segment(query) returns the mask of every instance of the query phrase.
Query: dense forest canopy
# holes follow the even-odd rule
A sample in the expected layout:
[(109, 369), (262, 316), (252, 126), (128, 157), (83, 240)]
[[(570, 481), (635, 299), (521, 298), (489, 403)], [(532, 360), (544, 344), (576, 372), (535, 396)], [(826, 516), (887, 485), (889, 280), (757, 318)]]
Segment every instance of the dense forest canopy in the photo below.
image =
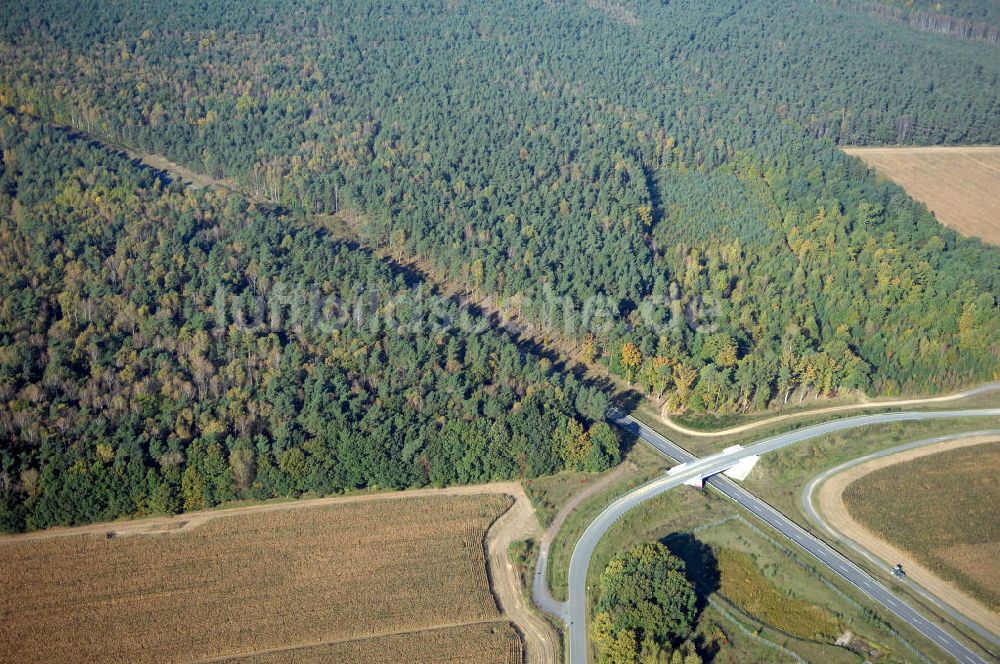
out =
[(241, 196), (187, 191), (176, 185), (164, 189), (156, 178), (120, 157), (22, 117), (0, 117), (0, 395), (0, 525), (5, 529), (35, 528), (143, 513), (197, 509), (240, 497), (262, 498), (368, 487), (397, 488), (475, 482), (552, 473), (564, 468), (601, 470), (617, 462), (618, 441), (606, 422), (585, 427), (584, 413), (600, 421), (607, 400), (518, 349), (489, 329), (463, 326), (456, 306), (405, 280), (365, 252), (334, 241), (322, 231), (245, 202)]
[(971, 21), (976, 21), (1000, 25), (1000, 4), (994, 0), (881, 0), (882, 4), (893, 7), (922, 11), (933, 12)]
[[(882, 394), (941, 390), (995, 377), (1000, 369), (1000, 251), (943, 228), (921, 205), (838, 150), (837, 144), (1000, 143), (1000, 51), (990, 45), (919, 32), (827, 3), (778, 0), (513, 1), (509, 2), (362, 0), (157, 3), (41, 0), (10, 7), (0, 18), (0, 98), (13, 128), (33, 117), (233, 180), (257, 206), (199, 193), (192, 204), (178, 191), (132, 186), (141, 206), (102, 240), (147, 251), (148, 236), (129, 237), (130, 229), (170, 223), (187, 209), (208, 211), (210, 227), (181, 238), (166, 273), (237, 261), (240, 270), (213, 269), (196, 278), (228, 282), (237, 294), (256, 287), (244, 250), (263, 255), (285, 283), (330, 283), (343, 294), (362, 277), (390, 285), (395, 277), (370, 256), (318, 235), (324, 215), (347, 208), (363, 215), (367, 243), (422, 262), (432, 273), (581, 345), (583, 358), (600, 362), (676, 410), (751, 411), (798, 396), (856, 389)], [(508, 403), (530, 393), (545, 424), (524, 443), (534, 451), (560, 426), (581, 441), (573, 387), (532, 390), (545, 372), (524, 358), (500, 380), (483, 373), (447, 379), (471, 381), (462, 398), (484, 406), (399, 394), (422, 382), (416, 373), (379, 398), (370, 393), (392, 382), (376, 378), (326, 379), (313, 392), (334, 403), (361, 388), (378, 408), (342, 420), (346, 437), (378, 426), (382, 436), (402, 440), (389, 481), (375, 473), (321, 481), (317, 488), (457, 481), (583, 465), (590, 452), (511, 466), (516, 454), (464, 475), (424, 450), (455, 415), (472, 417), (474, 429), (506, 421), (507, 411), (489, 412), (482, 391), (510, 389)], [(23, 403), (4, 434), (14, 445), (32, 449), (25, 461), (4, 461), (18, 472), (38, 460), (40, 441), (58, 439), (29, 433), (51, 420), (44, 376), (63, 356), (45, 349), (57, 321), (73, 321), (75, 301), (52, 294), (94, 279), (39, 269), (56, 258), (8, 249), (3, 346), (6, 395)], [(24, 170), (33, 157), (56, 163), (77, 146), (50, 138), (45, 148), (17, 149), (26, 139), (10, 128), (4, 157), (8, 233), (56, 233), (61, 224), (88, 228), (80, 200), (51, 198), (67, 186), (44, 165)], [(261, 414), (256, 445), (276, 459), (296, 448), (308, 459), (307, 432), (287, 425), (308, 403), (304, 383), (286, 415)], [(382, 351), (372, 372), (410, 361), (407, 344), (436, 349), (417, 334), (399, 347), (388, 330), (355, 343)], [(188, 278), (158, 276), (119, 297), (183, 295)], [(216, 407), (217, 394), (192, 383), (191, 441), (212, 422), (193, 410)], [(180, 335), (188, 315), (214, 321), (206, 310), (173, 304), (172, 326), (140, 341)], [(110, 178), (143, 178), (98, 152), (79, 158)], [(93, 351), (73, 350), (106, 368), (105, 353), (133, 344), (137, 327)], [(306, 365), (335, 351), (278, 336), (267, 344), (291, 344)], [(234, 341), (218, 341), (200, 354), (232, 362)], [(237, 246), (218, 242), (246, 219), (256, 226)], [(165, 445), (166, 425), (150, 433), (138, 415), (130, 431)], [(80, 389), (99, 390), (93, 370), (72, 364)], [(612, 447), (587, 440), (594, 464), (606, 463)], [(72, 258), (99, 251), (86, 230)], [(285, 492), (285, 480), (261, 480), (261, 494)], [(245, 436), (223, 417), (216, 438)], [(37, 513), (34, 525), (84, 518)], [(141, 384), (141, 372), (120, 376), (115, 386)], [(85, 446), (111, 434), (76, 435)], [(42, 392), (40, 400), (20, 396), (29, 387)], [(105, 294), (83, 297), (91, 308)], [(446, 454), (465, 454), (460, 440)]]
[(600, 664), (619, 664), (625, 662), (652, 662), (681, 661), (681, 644), (688, 655), (684, 662), (701, 661), (690, 641), (686, 641), (691, 635), (698, 614), (698, 600), (694, 585), (685, 574), (685, 563), (660, 542), (644, 542), (611, 559), (601, 574), (598, 599), (591, 631)]
[(882, 22), (903, 25), (913, 30), (944, 35), (954, 38), (975, 41), (1000, 46), (1000, 4), (992, 0), (972, 0), (968, 2), (952, 2), (946, 3), (923, 0), (813, 0), (817, 2), (826, 2), (838, 8), (866, 14)]

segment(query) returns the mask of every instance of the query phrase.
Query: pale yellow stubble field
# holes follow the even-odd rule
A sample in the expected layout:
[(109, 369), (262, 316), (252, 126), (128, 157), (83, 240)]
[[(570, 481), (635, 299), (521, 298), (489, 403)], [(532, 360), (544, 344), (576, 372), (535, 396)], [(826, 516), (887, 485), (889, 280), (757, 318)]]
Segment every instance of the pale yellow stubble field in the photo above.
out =
[(1000, 146), (949, 147), (867, 147), (845, 148), (846, 153), (860, 158), (879, 173), (900, 185), (914, 198), (926, 204), (940, 222), (965, 235), (977, 237), (1000, 246)]

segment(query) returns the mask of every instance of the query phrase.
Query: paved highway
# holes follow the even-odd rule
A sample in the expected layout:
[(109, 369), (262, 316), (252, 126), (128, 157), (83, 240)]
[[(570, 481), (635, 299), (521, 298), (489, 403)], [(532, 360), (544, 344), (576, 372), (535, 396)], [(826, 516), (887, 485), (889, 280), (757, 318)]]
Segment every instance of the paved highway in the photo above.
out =
[[(835, 530), (822, 519), (815, 507), (813, 500), (815, 489), (827, 479), (854, 466), (909, 450), (948, 441), (981, 436), (1000, 436), (1000, 428), (980, 431), (973, 431), (924, 439), (882, 450), (847, 462), (825, 471), (810, 481), (802, 491), (801, 500), (803, 510), (809, 520), (835, 540), (843, 543), (881, 569), (890, 569), (892, 562), (883, 560), (867, 549)], [(953, 619), (964, 624), (983, 638), (991, 642), (993, 648), (1000, 649), (1000, 637), (988, 629), (956, 610), (939, 598), (924, 589), (908, 576), (896, 581), (904, 585)]]
[[(683, 471), (656, 479), (619, 498), (601, 513), (587, 528), (574, 549), (570, 562), (568, 611), (570, 660), (574, 664), (586, 664), (590, 658), (586, 625), (587, 595), (586, 576), (594, 550), (605, 533), (620, 517), (634, 507), (697, 476), (707, 476), (729, 467), (740, 458), (772, 451), (785, 446), (830, 433), (873, 424), (935, 419), (1000, 416), (1000, 408), (987, 409), (878, 414), (847, 418), (805, 428), (770, 438), (727, 454), (716, 455), (700, 460), (634, 418), (615, 409), (609, 409), (608, 420), (632, 433), (665, 455), (688, 466)], [(768, 506), (726, 479), (714, 476), (708, 482), (753, 512), (768, 516), (768, 522), (795, 543), (808, 551), (890, 611), (908, 622), (962, 663), (983, 663), (981, 659), (945, 632), (929, 622), (850, 562)]]
[(937, 625), (931, 622), (858, 566), (800, 527), (773, 508), (723, 476), (716, 475), (706, 482), (747, 509), (760, 519), (778, 531), (793, 543), (810, 554), (884, 608), (906, 622), (959, 662), (966, 664), (987, 664), (984, 660)]

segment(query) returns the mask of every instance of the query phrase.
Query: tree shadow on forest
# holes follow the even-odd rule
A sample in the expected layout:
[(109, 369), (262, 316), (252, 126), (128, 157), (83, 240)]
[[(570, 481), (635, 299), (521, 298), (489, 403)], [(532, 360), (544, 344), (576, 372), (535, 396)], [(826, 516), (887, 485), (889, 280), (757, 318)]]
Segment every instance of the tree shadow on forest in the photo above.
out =
[[(691, 533), (675, 533), (660, 539), (662, 543), (675, 555), (684, 561), (686, 575), (694, 586), (697, 599), (697, 610), (699, 617), (708, 604), (709, 596), (720, 590), (720, 575), (717, 559), (711, 547), (699, 540)], [(694, 647), (705, 662), (713, 661), (719, 650), (719, 645), (713, 641), (707, 641), (700, 635), (694, 639)]]
[(707, 604), (708, 597), (720, 589), (720, 576), (717, 559), (711, 547), (699, 540), (692, 533), (675, 533), (664, 537), (661, 541), (673, 554), (685, 562), (686, 575), (693, 583), (698, 600), (698, 608), (700, 612)]

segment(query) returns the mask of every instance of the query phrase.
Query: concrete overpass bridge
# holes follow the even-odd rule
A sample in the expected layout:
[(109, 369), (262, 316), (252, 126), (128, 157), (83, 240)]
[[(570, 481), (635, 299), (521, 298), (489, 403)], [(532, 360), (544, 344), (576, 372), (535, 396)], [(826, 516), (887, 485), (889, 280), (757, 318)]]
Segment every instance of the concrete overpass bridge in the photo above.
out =
[(744, 480), (756, 464), (760, 457), (756, 454), (747, 454), (742, 445), (735, 445), (724, 449), (719, 453), (693, 461), (681, 463), (673, 467), (667, 472), (667, 476), (685, 476), (684, 484), (698, 488), (702, 488), (706, 479), (721, 472), (732, 479)]
[[(949, 411), (891, 412), (845, 418), (806, 427), (771, 437), (746, 447), (734, 446), (710, 457), (699, 459), (638, 420), (615, 408), (610, 408), (606, 417), (611, 423), (630, 433), (682, 466), (618, 498), (594, 519), (577, 542), (570, 561), (568, 599), (565, 604), (557, 603), (553, 612), (568, 623), (570, 664), (588, 664), (590, 652), (587, 631), (587, 573), (596, 544), (618, 519), (632, 508), (672, 488), (685, 484), (701, 485), (707, 483), (755, 515), (897, 618), (905, 622), (961, 664), (986, 664), (986, 660), (942, 627), (926, 618), (857, 565), (725, 476), (726, 471), (736, 472), (742, 460), (823, 435), (860, 427), (893, 422), (984, 417), (1000, 417), (1000, 407)], [(539, 569), (544, 571), (545, 557), (539, 556)]]

